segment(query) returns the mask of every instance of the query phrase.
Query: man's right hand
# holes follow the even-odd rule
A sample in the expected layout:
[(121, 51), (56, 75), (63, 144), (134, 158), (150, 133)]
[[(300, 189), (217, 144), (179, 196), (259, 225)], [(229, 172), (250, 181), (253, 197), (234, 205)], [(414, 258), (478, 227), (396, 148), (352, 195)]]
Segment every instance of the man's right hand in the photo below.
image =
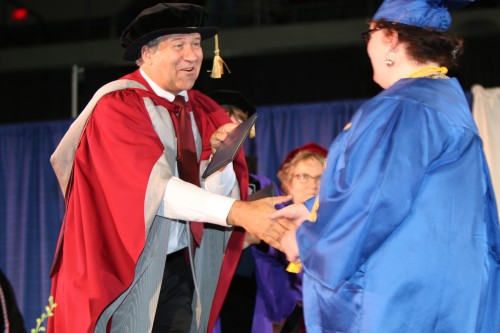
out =
[(281, 240), (284, 233), (289, 229), (296, 229), (292, 222), (285, 218), (270, 219), (271, 213), (276, 212), (275, 205), (289, 201), (292, 197), (288, 196), (281, 196), (266, 198), (254, 201), (235, 201), (228, 215), (227, 220), (228, 225), (233, 225), (242, 227), (248, 232), (256, 236), (268, 244), (282, 251)]

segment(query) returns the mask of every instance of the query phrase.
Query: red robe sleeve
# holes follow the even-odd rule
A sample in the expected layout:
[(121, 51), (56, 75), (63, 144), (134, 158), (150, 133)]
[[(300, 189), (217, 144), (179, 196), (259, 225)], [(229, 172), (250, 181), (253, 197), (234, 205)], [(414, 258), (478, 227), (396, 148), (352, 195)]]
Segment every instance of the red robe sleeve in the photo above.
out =
[(69, 187), (64, 233), (64, 239), (59, 266), (53, 277), (52, 293), (58, 306), (52, 329), (56, 332), (63, 332), (70, 328), (85, 332), (92, 330), (103, 310), (131, 284), (138, 259), (145, 244), (145, 231), (144, 200), (149, 177), (154, 164), (160, 157), (164, 149), (152, 126), (140, 96), (132, 90), (121, 90), (104, 96), (96, 106), (83, 133), (75, 155), (73, 173), (73, 180)]

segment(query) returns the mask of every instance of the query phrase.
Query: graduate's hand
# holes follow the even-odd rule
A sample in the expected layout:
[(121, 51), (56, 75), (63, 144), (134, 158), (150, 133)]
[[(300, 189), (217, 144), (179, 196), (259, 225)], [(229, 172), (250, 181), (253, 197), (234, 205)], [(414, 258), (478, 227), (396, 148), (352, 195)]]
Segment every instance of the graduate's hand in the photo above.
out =
[(276, 219), (285, 218), (289, 220), (294, 223), (297, 229), (303, 222), (309, 218), (310, 213), (304, 204), (293, 204), (285, 207), (273, 213), (269, 216), (272, 219)]
[(215, 153), (220, 147), (222, 142), (227, 139), (228, 135), (229, 131), (230, 132), (240, 124), (236, 123), (226, 123), (217, 129), (212, 135), (210, 139), (211, 149), (212, 147), (212, 153)]
[(289, 201), (292, 196), (282, 196), (278, 197), (273, 197), (252, 201), (235, 201), (228, 215), (227, 220), (228, 225), (234, 225), (242, 227), (247, 231), (272, 246), (280, 250), (282, 249), (281, 240), (286, 230), (295, 228), (293, 223), (284, 218), (269, 219), (270, 214), (275, 211), (275, 205)]
[(308, 219), (310, 215), (310, 213), (304, 204), (292, 204), (281, 209), (271, 214), (269, 217), (273, 219), (286, 218), (294, 223), (294, 227), (286, 231), (281, 240), (282, 250), (286, 255), (287, 259), (291, 262), (300, 262), (300, 256), (297, 242), (296, 237), (296, 231), (304, 221)]

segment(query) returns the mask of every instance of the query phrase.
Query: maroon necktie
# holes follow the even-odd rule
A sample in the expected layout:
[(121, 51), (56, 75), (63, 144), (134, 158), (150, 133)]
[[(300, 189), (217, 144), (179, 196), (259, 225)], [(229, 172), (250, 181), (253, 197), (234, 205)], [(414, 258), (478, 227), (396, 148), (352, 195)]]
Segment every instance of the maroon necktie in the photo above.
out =
[[(200, 186), (199, 175), (199, 167), (197, 159), (196, 148), (192, 130), (191, 119), (189, 112), (186, 106), (185, 100), (183, 96), (177, 95), (173, 102), (176, 107), (175, 113), (178, 117), (179, 123), (177, 136), (178, 142), (178, 153), (179, 159), (177, 162), (180, 178), (199, 187)], [(203, 234), (203, 223), (199, 222), (193, 222), (189, 225), (194, 238), (194, 239), (198, 246), (200, 245)]]

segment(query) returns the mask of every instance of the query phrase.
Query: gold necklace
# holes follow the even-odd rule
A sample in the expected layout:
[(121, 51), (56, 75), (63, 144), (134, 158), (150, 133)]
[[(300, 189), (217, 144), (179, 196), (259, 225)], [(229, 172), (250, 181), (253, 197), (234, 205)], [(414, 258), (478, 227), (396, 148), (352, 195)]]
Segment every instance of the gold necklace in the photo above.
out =
[(427, 66), (422, 68), (421, 68), (413, 72), (406, 77), (411, 78), (417, 78), (430, 76), (434, 74), (440, 74), (445, 75), (448, 71), (447, 67)]

